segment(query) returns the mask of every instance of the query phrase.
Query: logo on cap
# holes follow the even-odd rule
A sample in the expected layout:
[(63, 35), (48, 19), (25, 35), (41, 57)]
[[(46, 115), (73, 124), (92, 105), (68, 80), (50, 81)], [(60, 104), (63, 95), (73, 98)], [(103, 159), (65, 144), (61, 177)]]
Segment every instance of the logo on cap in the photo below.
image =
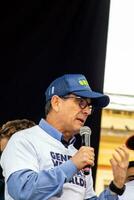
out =
[(86, 81), (88, 80), (82, 79), (84, 80), (80, 80), (79, 83), (80, 85), (85, 86), (89, 86), (88, 82)]

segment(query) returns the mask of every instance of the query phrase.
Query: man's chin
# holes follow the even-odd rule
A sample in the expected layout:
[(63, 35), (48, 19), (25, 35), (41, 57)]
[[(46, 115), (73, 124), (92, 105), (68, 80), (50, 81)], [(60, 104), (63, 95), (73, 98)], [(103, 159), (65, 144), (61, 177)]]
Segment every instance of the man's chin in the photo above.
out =
[(79, 133), (80, 133), (80, 128), (84, 126), (84, 125), (85, 124), (81, 123), (75, 128), (74, 133), (75, 135)]

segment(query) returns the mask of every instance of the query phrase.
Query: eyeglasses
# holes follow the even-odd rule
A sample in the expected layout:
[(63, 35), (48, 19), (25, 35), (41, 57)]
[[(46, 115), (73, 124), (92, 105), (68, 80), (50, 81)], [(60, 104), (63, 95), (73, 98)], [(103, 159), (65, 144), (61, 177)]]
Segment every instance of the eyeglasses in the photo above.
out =
[(85, 99), (81, 97), (77, 96), (64, 96), (60, 98), (66, 99), (73, 98), (77, 100), (78, 100), (79, 104), (79, 106), (81, 109), (85, 109), (88, 105), (89, 110), (93, 111), (93, 105), (90, 103)]

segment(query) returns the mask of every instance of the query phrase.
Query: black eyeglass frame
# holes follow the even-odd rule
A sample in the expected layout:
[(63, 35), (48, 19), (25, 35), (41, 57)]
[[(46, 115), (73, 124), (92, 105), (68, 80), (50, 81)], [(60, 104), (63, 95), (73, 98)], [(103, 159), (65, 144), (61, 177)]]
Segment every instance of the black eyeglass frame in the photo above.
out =
[[(81, 109), (85, 109), (88, 105), (88, 107), (93, 113), (94, 107), (92, 104), (93, 103), (88, 103), (88, 101), (86, 100), (87, 99), (79, 96), (73, 96), (65, 95), (67, 96), (62, 96), (59, 98), (67, 99), (72, 98), (81, 100), (79, 102), (79, 106)], [(83, 104), (84, 103), (86, 104)]]

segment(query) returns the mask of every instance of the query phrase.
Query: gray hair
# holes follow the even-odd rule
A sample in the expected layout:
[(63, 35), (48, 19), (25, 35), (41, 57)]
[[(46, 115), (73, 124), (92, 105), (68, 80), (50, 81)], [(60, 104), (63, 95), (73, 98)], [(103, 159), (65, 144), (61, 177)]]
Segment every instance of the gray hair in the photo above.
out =
[(45, 106), (45, 118), (47, 116), (50, 111), (52, 107), (51, 104), (51, 100), (47, 101), (47, 102)]

